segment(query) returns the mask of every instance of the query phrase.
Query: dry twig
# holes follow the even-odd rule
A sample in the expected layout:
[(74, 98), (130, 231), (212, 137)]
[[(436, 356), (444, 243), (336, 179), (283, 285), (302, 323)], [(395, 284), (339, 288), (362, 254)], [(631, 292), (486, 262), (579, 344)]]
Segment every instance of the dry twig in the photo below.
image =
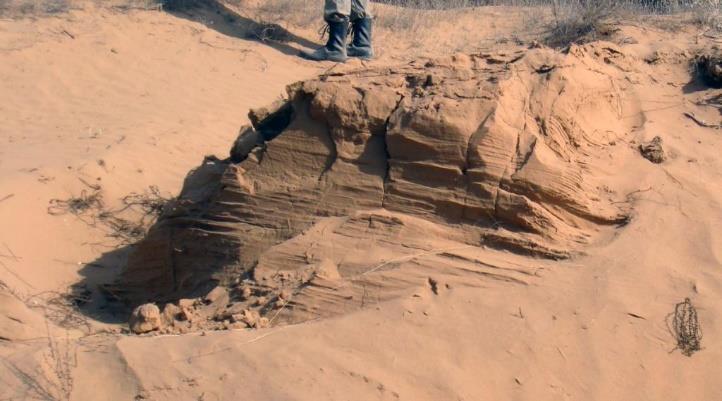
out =
[(689, 118), (697, 124), (702, 127), (709, 128), (718, 129), (722, 128), (722, 124), (714, 124), (708, 123), (701, 119), (695, 116), (693, 113), (689, 112), (685, 112), (684, 115)]

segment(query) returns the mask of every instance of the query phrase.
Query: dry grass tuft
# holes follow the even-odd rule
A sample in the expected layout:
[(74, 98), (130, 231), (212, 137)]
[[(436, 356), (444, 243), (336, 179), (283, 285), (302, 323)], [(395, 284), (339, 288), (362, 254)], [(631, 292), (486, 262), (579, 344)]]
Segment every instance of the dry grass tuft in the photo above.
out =
[(69, 11), (71, 8), (71, 0), (0, 0), (0, 16), (15, 16), (19, 17), (39, 15), (48, 15), (62, 13)]
[(677, 345), (675, 349), (679, 349), (683, 355), (690, 357), (696, 352), (701, 350), (702, 331), (698, 319), (697, 311), (688, 297), (682, 302), (679, 303), (675, 306), (675, 310), (667, 319), (668, 328), (677, 341)]
[(131, 193), (121, 199), (122, 207), (115, 209), (106, 208), (103, 198), (102, 187), (93, 185), (83, 182), (89, 188), (82, 190), (80, 196), (73, 196), (67, 199), (52, 199), (48, 208), (48, 213), (52, 215), (60, 215), (71, 214), (75, 216), (81, 221), (92, 227), (99, 227), (105, 229), (107, 237), (115, 239), (122, 245), (132, 244), (143, 238), (148, 230), (162, 213), (172, 198), (163, 196), (157, 186), (152, 186), (142, 193)]
[(79, 196), (72, 196), (67, 199), (51, 199), (47, 210), (50, 215), (61, 215), (69, 213), (75, 215), (80, 215), (92, 209), (102, 209), (104, 205), (101, 190), (99, 186), (89, 185), (89, 189), (83, 189)]
[(569, 0), (563, 1), (555, 0), (552, 5), (553, 24), (545, 39), (550, 46), (564, 46), (571, 43), (595, 39), (600, 31), (604, 31), (612, 18), (623, 8), (623, 4), (617, 0)]
[(701, 25), (718, 31), (722, 30), (722, 0), (692, 0), (692, 4), (689, 5), (693, 12), (697, 23)]

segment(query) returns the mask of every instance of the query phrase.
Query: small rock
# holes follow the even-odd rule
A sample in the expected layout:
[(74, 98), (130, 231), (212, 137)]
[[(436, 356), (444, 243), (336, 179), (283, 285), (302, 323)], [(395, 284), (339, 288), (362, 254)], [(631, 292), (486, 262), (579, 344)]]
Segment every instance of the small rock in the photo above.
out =
[(230, 316), (230, 320), (233, 324), (234, 323), (244, 322), (244, 314), (242, 313), (238, 313)]
[(182, 308), (192, 308), (195, 306), (196, 300), (194, 299), (182, 299), (178, 300), (178, 306)]
[(215, 319), (221, 321), (219, 320), (231, 319), (233, 322), (232, 316), (242, 314), (246, 307), (243, 303), (234, 303), (233, 304), (223, 309), (218, 311), (215, 316)]
[(657, 164), (661, 163), (665, 161), (667, 157), (662, 146), (663, 142), (660, 136), (656, 136), (649, 142), (643, 143), (639, 145), (639, 149), (642, 156), (653, 163)]
[(289, 289), (285, 289), (281, 291), (279, 295), (279, 299), (285, 302), (287, 302), (291, 300), (293, 294), (291, 290)]
[(257, 326), (261, 318), (259, 312), (247, 309), (242, 312), (242, 313), (237, 315), (233, 315), (234, 322), (240, 322), (245, 323), (249, 327), (253, 328)]
[(471, 68), (472, 64), (471, 58), (467, 55), (463, 53), (457, 53), (452, 56), (452, 61), (455, 66), (468, 69), (469, 68)]
[(242, 322), (234, 322), (233, 324), (232, 322), (229, 329), (234, 329), (232, 330), (240, 329), (244, 329), (246, 328), (246, 324)]
[(138, 307), (132, 312), (129, 322), (129, 326), (132, 331), (137, 334), (145, 333), (160, 329), (162, 324), (160, 310), (156, 305), (148, 303), (150, 304), (145, 304)]
[(644, 61), (649, 64), (658, 64), (662, 62), (666, 58), (666, 54), (662, 52), (658, 51), (654, 51), (653, 53), (645, 58)]
[(315, 268), (315, 275), (320, 278), (328, 280), (337, 280), (341, 278), (337, 265), (330, 259), (324, 258), (320, 262)]
[(223, 287), (219, 286), (215, 288), (204, 297), (204, 302), (207, 304), (224, 304), (224, 305), (228, 303), (229, 297), (228, 291)]
[(246, 309), (241, 313), (232, 315), (230, 323), (233, 323), (228, 327), (236, 327), (240, 323), (245, 324), (246, 327), (253, 328), (263, 328), (268, 327), (270, 323), (268, 318), (260, 316), (259, 312), (252, 310)]
[(250, 286), (245, 285), (241, 287), (240, 291), (241, 299), (243, 300), (247, 300), (252, 296), (253, 292)]
[(290, 107), (290, 105), (287, 101), (282, 99), (278, 99), (269, 106), (253, 109), (250, 110), (248, 114), (249, 119), (253, 125), (253, 126), (257, 128), (263, 124), (263, 122), (269, 120), (273, 115), (283, 111), (285, 109)]
[(246, 159), (253, 149), (263, 143), (263, 139), (262, 136), (250, 126), (242, 127), (238, 136), (231, 147), (230, 154), (231, 161), (235, 163), (239, 163)]
[(193, 307), (182, 307), (180, 308), (181, 310), (179, 314), (178, 313), (178, 318), (180, 321), (184, 321), (191, 322), (194, 320), (195, 311)]
[(180, 307), (171, 303), (169, 303), (164, 306), (162, 313), (162, 318), (165, 324), (171, 324), (178, 318), (182, 311)]

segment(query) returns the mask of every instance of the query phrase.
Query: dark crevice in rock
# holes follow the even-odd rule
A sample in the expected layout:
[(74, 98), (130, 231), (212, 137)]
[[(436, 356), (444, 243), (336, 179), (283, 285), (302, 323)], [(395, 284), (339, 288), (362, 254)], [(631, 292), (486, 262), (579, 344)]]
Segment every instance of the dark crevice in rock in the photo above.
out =
[(253, 110), (248, 114), (255, 130), (263, 137), (264, 141), (268, 141), (272, 140), (285, 130), (290, 124), (293, 119), (295, 110), (291, 101), (283, 101), (277, 108), (267, 109), (257, 109)]
[(292, 101), (283, 100), (275, 103), (270, 107), (250, 110), (248, 116), (253, 126), (243, 126), (234, 142), (230, 151), (230, 160), (234, 163), (239, 163), (245, 160), (252, 151), (257, 148), (263, 146), (265, 142), (273, 140), (285, 130), (293, 120), (295, 112)]
[[(476, 142), (476, 138), (483, 136), (485, 133), (487, 123), (496, 110), (491, 110), (484, 118), (476, 131), (469, 136), (466, 148), (466, 155), (462, 172), (463, 178), (465, 185), (465, 191), (464, 208), (468, 209), (469, 205), (469, 199), (474, 197), (471, 193), (471, 188), (472, 180), (467, 171), (471, 168), (472, 145)], [(466, 216), (466, 209), (461, 215)], [(479, 222), (474, 222), (478, 224)]]
[(327, 125), (326, 128), (326, 132), (330, 145), (330, 154), (325, 162), (324, 167), (319, 176), (318, 181), (322, 181), (325, 176), (329, 173), (338, 159), (338, 152), (336, 143), (331, 132), (332, 128)]
[(521, 156), (519, 162), (517, 162), (516, 171), (517, 172), (523, 169), (529, 161), (534, 152), (538, 140), (534, 137), (528, 149), (524, 150), (520, 149), (520, 141), (517, 142), (517, 156)]
[(391, 156), (388, 149), (388, 131), (391, 118), (397, 113), (401, 106), (405, 98), (404, 94), (400, 96), (393, 110), (386, 119), (382, 135), (383, 137), (383, 146), (385, 161), (385, 173), (383, 179), (383, 183), (382, 187), (383, 191), (381, 205), (382, 208), (384, 208), (388, 189), (387, 187), (390, 182), (390, 164)]
[(493, 114), (494, 114), (495, 110), (491, 110), (484, 118), (479, 126), (475, 132), (471, 135), (469, 137), (467, 142), (465, 162), (462, 171), (465, 176), (471, 164), (470, 161), (472, 149), (472, 145), (478, 137), (484, 135), (485, 128), (487, 123)]

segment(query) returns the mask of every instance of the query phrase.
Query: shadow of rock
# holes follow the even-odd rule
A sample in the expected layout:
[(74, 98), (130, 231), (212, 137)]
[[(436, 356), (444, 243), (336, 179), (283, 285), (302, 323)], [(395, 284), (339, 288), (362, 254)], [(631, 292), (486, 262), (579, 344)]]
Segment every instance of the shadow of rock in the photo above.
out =
[(133, 250), (134, 245), (127, 245), (104, 253), (96, 260), (85, 265), (79, 272), (83, 278), (75, 287), (85, 292), (87, 296), (76, 305), (79, 312), (88, 317), (104, 323), (125, 323), (130, 312), (129, 307), (110, 291), (107, 289), (107, 285), (114, 282), (127, 264), (128, 256)]
[(709, 86), (701, 79), (699, 77), (693, 76), (691, 80), (686, 84), (682, 88), (684, 94), (690, 94), (707, 90), (709, 89)]

